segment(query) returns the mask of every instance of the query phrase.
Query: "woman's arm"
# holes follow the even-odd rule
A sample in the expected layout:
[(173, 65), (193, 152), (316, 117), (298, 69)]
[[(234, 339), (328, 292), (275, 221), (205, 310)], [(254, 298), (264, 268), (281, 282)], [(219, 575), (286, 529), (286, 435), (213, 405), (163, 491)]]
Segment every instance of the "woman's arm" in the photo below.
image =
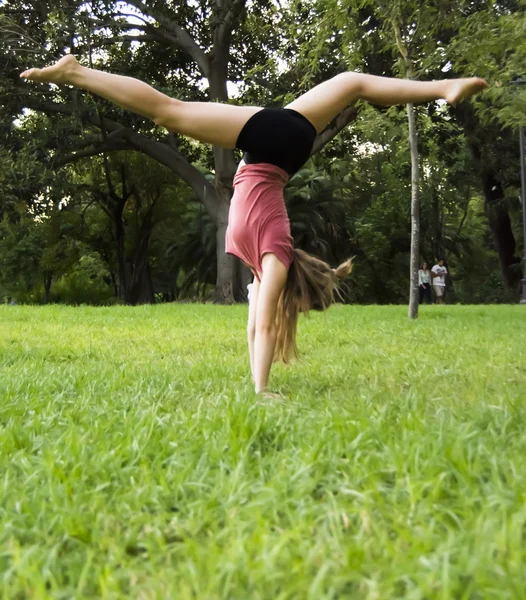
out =
[(260, 283), (257, 278), (255, 278), (250, 290), (249, 306), (247, 330), (249, 352), (251, 373), (252, 375), (252, 381), (255, 381), (254, 366), (254, 343), (256, 331), (256, 314)]
[(277, 332), (276, 319), (278, 300), (285, 286), (288, 271), (284, 264), (273, 254), (269, 253), (263, 257), (262, 264), (263, 272), (261, 282), (259, 286), (256, 310), (256, 321), (253, 356), (253, 369), (256, 393), (261, 393), (266, 391), (270, 371), (274, 356)]

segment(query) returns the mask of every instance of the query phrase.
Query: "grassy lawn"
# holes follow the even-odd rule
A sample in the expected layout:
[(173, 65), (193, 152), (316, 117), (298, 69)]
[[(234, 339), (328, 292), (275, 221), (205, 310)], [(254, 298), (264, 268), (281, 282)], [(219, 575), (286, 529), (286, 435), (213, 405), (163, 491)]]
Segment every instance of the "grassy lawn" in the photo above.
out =
[(272, 385), (284, 395), (281, 401), (260, 400), (252, 393), (245, 342), (246, 307), (169, 305), (133, 308), (0, 307), (0, 598), (283, 599), (501, 599), (526, 598), (526, 306), (422, 307), (419, 322), (408, 322), (405, 307), (340, 307), (301, 321), (298, 339), (302, 361), (273, 368)]

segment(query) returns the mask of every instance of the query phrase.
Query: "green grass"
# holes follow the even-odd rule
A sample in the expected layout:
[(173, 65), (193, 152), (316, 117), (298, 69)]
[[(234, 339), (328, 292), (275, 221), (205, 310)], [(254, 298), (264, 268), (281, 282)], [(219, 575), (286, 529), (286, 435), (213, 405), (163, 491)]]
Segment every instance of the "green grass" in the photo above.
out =
[(298, 340), (303, 360), (273, 369), (272, 385), (283, 393), (283, 401), (259, 400), (251, 390), (245, 341), (246, 307), (174, 305), (132, 308), (0, 307), (0, 598), (281, 599), (481, 599), (526, 597), (526, 307), (422, 307), (419, 322), (408, 322), (405, 307), (337, 307), (301, 322)]

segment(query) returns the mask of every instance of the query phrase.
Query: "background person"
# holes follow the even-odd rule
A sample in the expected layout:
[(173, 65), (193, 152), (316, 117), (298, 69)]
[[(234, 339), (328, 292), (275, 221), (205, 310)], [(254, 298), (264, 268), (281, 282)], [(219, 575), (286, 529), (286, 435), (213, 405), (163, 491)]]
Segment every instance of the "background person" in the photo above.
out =
[(425, 297), (428, 304), (432, 304), (431, 291), (431, 274), (427, 267), (427, 263), (424, 262), (421, 267), (418, 273), (419, 293), (419, 302), (421, 305)]
[(437, 304), (444, 304), (444, 299), (446, 284), (446, 277), (448, 273), (447, 269), (444, 265), (444, 260), (440, 259), (437, 264), (433, 267), (431, 271), (433, 279), (433, 288), (435, 292)]

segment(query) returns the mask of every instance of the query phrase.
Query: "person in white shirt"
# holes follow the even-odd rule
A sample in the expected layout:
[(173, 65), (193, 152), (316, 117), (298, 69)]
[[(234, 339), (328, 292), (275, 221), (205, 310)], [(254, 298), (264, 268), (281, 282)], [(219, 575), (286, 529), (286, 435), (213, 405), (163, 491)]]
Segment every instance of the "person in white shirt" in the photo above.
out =
[(440, 259), (437, 264), (433, 267), (431, 271), (433, 279), (433, 288), (435, 292), (438, 305), (439, 304), (444, 304), (444, 297), (446, 282), (446, 275), (449, 273), (444, 265), (444, 260)]
[(419, 297), (419, 302), (421, 305), (425, 297), (428, 304), (432, 304), (431, 293), (431, 275), (426, 263), (424, 262), (421, 267), (418, 273)]

